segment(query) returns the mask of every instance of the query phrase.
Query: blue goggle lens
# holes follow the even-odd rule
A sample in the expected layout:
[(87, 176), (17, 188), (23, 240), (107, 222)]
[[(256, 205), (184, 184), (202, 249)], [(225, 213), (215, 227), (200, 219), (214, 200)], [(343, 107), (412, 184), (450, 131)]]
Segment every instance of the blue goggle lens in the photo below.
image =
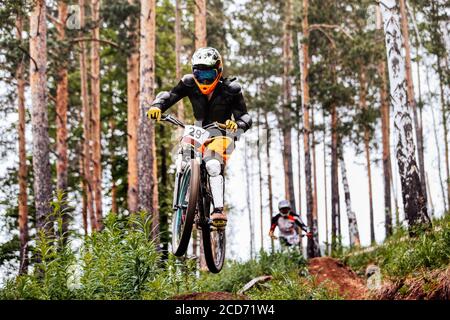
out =
[(211, 69), (205, 70), (195, 69), (193, 74), (197, 81), (201, 84), (207, 84), (205, 85), (211, 84), (216, 80), (217, 74), (218, 74), (216, 69)]

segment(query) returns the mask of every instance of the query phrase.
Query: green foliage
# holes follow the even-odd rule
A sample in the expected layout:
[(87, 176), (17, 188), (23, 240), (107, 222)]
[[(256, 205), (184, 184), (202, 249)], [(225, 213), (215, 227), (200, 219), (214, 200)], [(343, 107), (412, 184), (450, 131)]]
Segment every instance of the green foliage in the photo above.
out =
[[(85, 238), (83, 244), (77, 248), (76, 242), (82, 239), (72, 239), (66, 246), (62, 241), (49, 238), (43, 232), (39, 233), (34, 252), (38, 260), (32, 273), (9, 280), (0, 291), (0, 299), (165, 299), (177, 294), (191, 290), (195, 290), (194, 275), (194, 266), (191, 262), (181, 263), (172, 256), (166, 261), (162, 261), (161, 256), (156, 250), (154, 244), (150, 241), (151, 225), (149, 216), (142, 213), (126, 218), (111, 214), (105, 219), (105, 229)], [(57, 217), (61, 215), (61, 211), (57, 211)], [(55, 212), (60, 207), (55, 205)]]
[(251, 290), (246, 294), (253, 299), (263, 300), (267, 299), (268, 300), (335, 300), (342, 299), (337, 290), (332, 290), (326, 287), (324, 283), (317, 285), (310, 278), (306, 278), (295, 272), (291, 272), (264, 284)]
[(351, 251), (344, 254), (343, 259), (351, 268), (359, 273), (363, 273), (366, 266), (371, 263), (379, 265), (383, 273), (387, 276), (397, 278), (401, 278), (425, 270), (431, 270), (447, 266), (450, 261), (450, 218), (448, 215), (435, 221), (433, 231), (418, 231), (416, 237), (409, 237), (407, 231), (403, 228), (397, 229), (393, 236), (387, 240), (384, 244), (377, 247), (373, 251), (359, 254), (355, 254)]
[[(44, 232), (39, 232), (33, 254), (37, 261), (29, 274), (10, 279), (0, 291), (0, 299), (147, 299), (166, 299), (179, 294), (204, 291), (223, 291), (236, 292), (252, 279), (261, 275), (270, 275), (274, 278), (268, 283), (256, 286), (246, 293), (250, 298), (259, 299), (335, 299), (339, 298), (337, 293), (314, 283), (314, 279), (308, 275), (305, 259), (297, 252), (278, 253), (270, 254), (261, 252), (257, 260), (251, 260), (244, 263), (230, 262), (220, 274), (205, 273), (196, 278), (196, 260), (180, 260), (170, 254), (165, 262), (151, 241), (151, 221), (148, 215), (141, 213), (125, 218), (112, 214), (106, 217), (104, 230), (85, 237), (81, 245), (76, 243), (83, 239), (73, 238), (64, 244), (60, 232), (56, 238), (46, 236)], [(64, 206), (59, 201), (53, 204), (57, 224), (60, 224)]]
[(308, 274), (306, 264), (306, 260), (297, 252), (279, 252), (271, 254), (262, 251), (257, 259), (248, 261), (243, 263), (237, 262), (229, 262), (219, 274), (203, 273), (199, 280), (199, 288), (203, 291), (224, 291), (236, 293), (247, 283), (251, 280), (259, 276), (266, 275), (270, 275), (274, 278), (267, 283), (257, 285), (244, 294), (253, 299), (331, 299), (338, 298), (338, 295), (322, 286), (317, 286)]

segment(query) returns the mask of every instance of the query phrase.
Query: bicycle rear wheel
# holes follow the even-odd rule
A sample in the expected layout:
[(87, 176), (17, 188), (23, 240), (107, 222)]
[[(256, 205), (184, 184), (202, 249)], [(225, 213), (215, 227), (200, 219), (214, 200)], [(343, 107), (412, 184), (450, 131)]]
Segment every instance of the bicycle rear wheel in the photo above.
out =
[(179, 194), (177, 203), (177, 207), (172, 220), (172, 250), (175, 256), (181, 257), (186, 253), (189, 243), (193, 226), (199, 190), (200, 176), (200, 168), (198, 163), (196, 160), (192, 159), (181, 179)]
[(205, 260), (207, 264), (209, 270), (213, 273), (219, 273), (223, 266), (225, 260), (226, 242), (226, 232), (225, 228), (220, 229), (213, 227), (209, 221), (209, 217), (211, 212), (211, 202), (206, 196), (203, 200), (203, 212), (207, 220), (202, 226), (202, 237)]

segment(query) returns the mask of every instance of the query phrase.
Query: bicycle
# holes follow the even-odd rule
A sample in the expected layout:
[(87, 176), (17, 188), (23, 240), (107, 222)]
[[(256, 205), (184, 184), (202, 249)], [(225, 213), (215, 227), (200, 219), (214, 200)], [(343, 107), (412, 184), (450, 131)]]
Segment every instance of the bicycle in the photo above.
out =
[(217, 129), (221, 133), (226, 131), (226, 125), (217, 122), (201, 127), (193, 125), (186, 125), (175, 117), (166, 114), (161, 116), (161, 120), (171, 123), (184, 129), (176, 161), (175, 189), (173, 199), (173, 206), (174, 214), (172, 220), (172, 250), (175, 256), (182, 257), (186, 252), (190, 241), (193, 225), (201, 229), (203, 246), (206, 263), (209, 270), (214, 273), (218, 273), (222, 268), (225, 260), (226, 240), (225, 228), (218, 228), (213, 226), (210, 219), (212, 204), (212, 194), (209, 185), (209, 177), (207, 173), (200, 148), (210, 142), (211, 130)]
[(274, 235), (270, 236), (269, 236), (272, 240), (276, 240), (279, 239), (280, 241), (282, 251), (286, 249), (288, 250), (293, 249), (299, 249), (301, 253), (302, 249), (300, 245), (300, 239), (304, 237), (311, 238), (312, 238), (312, 234), (308, 232), (308, 233), (304, 234), (294, 233), (290, 235), (285, 235), (278, 237)]

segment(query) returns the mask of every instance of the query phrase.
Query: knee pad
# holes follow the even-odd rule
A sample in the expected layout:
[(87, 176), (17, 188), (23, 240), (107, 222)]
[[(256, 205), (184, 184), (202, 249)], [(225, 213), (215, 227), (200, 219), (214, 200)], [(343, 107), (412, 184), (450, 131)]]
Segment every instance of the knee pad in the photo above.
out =
[(216, 159), (211, 159), (207, 161), (205, 165), (208, 173), (212, 178), (221, 174), (221, 166), (220, 162)]

